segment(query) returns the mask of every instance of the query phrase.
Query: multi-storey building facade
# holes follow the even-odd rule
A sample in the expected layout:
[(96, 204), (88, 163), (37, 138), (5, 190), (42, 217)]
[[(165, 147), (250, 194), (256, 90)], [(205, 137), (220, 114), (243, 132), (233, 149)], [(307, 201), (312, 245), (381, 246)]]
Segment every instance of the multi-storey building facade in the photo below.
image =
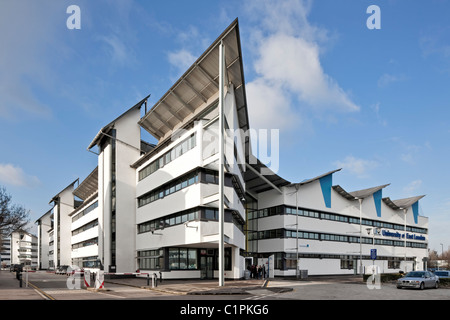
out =
[(17, 230), (12, 232), (10, 236), (10, 264), (12, 265), (19, 264), (23, 266), (28, 268), (35, 269), (38, 267), (37, 256), (37, 237), (23, 230)]
[[(377, 249), (378, 265), (383, 272), (422, 268), (421, 259), (427, 255), (428, 219), (417, 214), (419, 197), (394, 201), (381, 197), (384, 186), (348, 193), (341, 187), (332, 184), (332, 177), (338, 170), (294, 184), (273, 173), (252, 154), (248, 132), (250, 128), (247, 110), (239, 27), (236, 20), (224, 32), (198, 59), (151, 109), (147, 110), (148, 96), (101, 129), (88, 146), (89, 151), (97, 154), (98, 166), (76, 188), (74, 183), (52, 198), (53, 209), (39, 219), (39, 243), (48, 247), (40, 249), (41, 268), (70, 264), (86, 268), (99, 267), (110, 272), (163, 272), (165, 278), (218, 278), (220, 232), (219, 223), (219, 167), (224, 164), (224, 270), (226, 278), (237, 279), (243, 277), (248, 263), (262, 264), (273, 258), (272, 275), (288, 276), (297, 274), (296, 268), (307, 269), (310, 274), (343, 274), (364, 272), (373, 262), (369, 255), (370, 249)], [(220, 158), (219, 133), (220, 55), (224, 52), (224, 125), (226, 141), (223, 163)], [(141, 140), (141, 128), (158, 140), (154, 146)], [(43, 261), (47, 253), (49, 262)]]
[(8, 237), (3, 237), (3, 235), (1, 240), (0, 238), (0, 267), (3, 268), (8, 268), (11, 264), (11, 239), (8, 235)]
[(306, 180), (297, 184), (290, 184), (277, 190), (271, 189), (258, 194), (258, 209), (250, 212), (248, 218), (249, 232), (247, 236), (249, 245), (248, 250), (261, 259), (273, 255), (276, 275), (284, 276), (295, 275), (297, 263), (300, 269), (307, 270), (311, 274), (345, 274), (364, 273), (374, 266), (381, 272), (387, 273), (424, 269), (423, 257), (427, 257), (428, 219), (418, 214), (418, 202), (422, 196), (392, 201), (382, 197), (382, 191), (387, 185), (352, 192), (348, 192), (338, 185), (332, 185), (332, 177), (336, 170), (315, 178)]

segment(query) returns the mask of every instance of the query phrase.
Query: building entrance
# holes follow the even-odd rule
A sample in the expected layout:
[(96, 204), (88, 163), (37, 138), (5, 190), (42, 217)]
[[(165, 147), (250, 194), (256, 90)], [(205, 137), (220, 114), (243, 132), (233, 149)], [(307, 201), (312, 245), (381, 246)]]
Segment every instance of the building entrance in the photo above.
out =
[(214, 277), (214, 271), (213, 267), (214, 257), (212, 256), (201, 256), (200, 258), (201, 278), (202, 279), (213, 279)]

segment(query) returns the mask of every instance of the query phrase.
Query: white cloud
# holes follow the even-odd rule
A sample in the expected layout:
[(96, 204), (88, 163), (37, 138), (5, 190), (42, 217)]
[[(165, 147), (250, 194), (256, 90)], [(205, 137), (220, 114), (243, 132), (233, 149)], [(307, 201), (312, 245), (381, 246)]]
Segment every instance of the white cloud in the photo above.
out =
[(346, 157), (343, 161), (337, 161), (333, 163), (336, 166), (348, 171), (353, 174), (360, 178), (365, 178), (369, 177), (369, 173), (374, 169), (379, 166), (379, 162), (372, 160), (368, 160), (354, 157), (350, 155)]
[(379, 79), (377, 85), (378, 83), (378, 87), (384, 87), (388, 86), (393, 83), (398, 82), (400, 82), (406, 80), (406, 77), (402, 75), (396, 75), (384, 73)]
[[(320, 59), (324, 44), (328, 39), (326, 31), (312, 26), (307, 19), (310, 9), (310, 1), (289, 0), (277, 2), (262, 0), (249, 3), (247, 9), (249, 13), (252, 11), (256, 26), (251, 32), (250, 38), (253, 51), (255, 56), (254, 69), (257, 75), (255, 79), (247, 84), (248, 91), (247, 98), (250, 110), (257, 110), (262, 114), (258, 115), (250, 111), (252, 119), (257, 118), (261, 123), (252, 120), (252, 126), (263, 127), (268, 123), (273, 123), (272, 115), (274, 106), (266, 102), (261, 105), (251, 106), (260, 102), (261, 91), (265, 89), (264, 96), (278, 96), (281, 101), (286, 104), (284, 117), (296, 119), (300, 118), (300, 109), (317, 114), (325, 112), (354, 112), (360, 109), (334, 79), (324, 72)], [(296, 122), (291, 122), (293, 126)]]
[(173, 68), (171, 78), (171, 80), (176, 81), (196, 60), (200, 53), (210, 45), (210, 39), (200, 30), (195, 26), (190, 25), (183, 30), (172, 29), (171, 32), (175, 38), (176, 41), (180, 44), (181, 48), (173, 50), (167, 52), (167, 60)]
[(177, 70), (177, 75), (178, 73), (180, 77), (182, 72), (183, 73), (195, 62), (196, 58), (192, 53), (185, 49), (180, 49), (179, 51), (171, 52), (168, 53), (168, 60), (171, 65)]
[(420, 180), (415, 180), (408, 184), (403, 190), (403, 191), (406, 195), (407, 196), (413, 196), (419, 190), (422, 185), (422, 180), (418, 179)]
[(379, 123), (380, 124), (385, 127), (386, 126), (388, 125), (388, 121), (381, 117), (380, 112), (380, 104), (379, 102), (371, 106), (371, 108), (375, 113)]
[(23, 186), (30, 187), (39, 184), (39, 179), (34, 176), (30, 176), (25, 173), (22, 168), (15, 166), (11, 164), (0, 164), (0, 182), (4, 184), (20, 187), (25, 187)]
[(289, 128), (295, 125), (300, 126), (302, 125), (300, 117), (292, 110), (289, 99), (283, 94), (283, 90), (279, 87), (272, 85), (272, 86), (265, 82), (261, 79), (257, 79), (246, 86), (246, 90), (247, 96), (252, 96), (252, 103), (248, 105), (249, 113), (252, 115), (251, 120), (251, 127), (257, 129), (276, 129)]
[(119, 38), (119, 36), (115, 34), (111, 34), (107, 36), (99, 36), (98, 39), (106, 45), (106, 49), (110, 58), (113, 63), (123, 66), (132, 64), (136, 62), (135, 54), (131, 47), (124, 42), (122, 37)]

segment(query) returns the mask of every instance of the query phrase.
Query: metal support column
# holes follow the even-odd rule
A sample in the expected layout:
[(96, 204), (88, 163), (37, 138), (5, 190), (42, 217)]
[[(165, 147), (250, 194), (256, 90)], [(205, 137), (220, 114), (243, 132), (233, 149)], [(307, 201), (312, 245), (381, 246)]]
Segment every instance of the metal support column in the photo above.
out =
[(224, 286), (224, 98), (225, 58), (225, 48), (222, 40), (219, 45), (219, 115), (219, 258), (219, 286)]

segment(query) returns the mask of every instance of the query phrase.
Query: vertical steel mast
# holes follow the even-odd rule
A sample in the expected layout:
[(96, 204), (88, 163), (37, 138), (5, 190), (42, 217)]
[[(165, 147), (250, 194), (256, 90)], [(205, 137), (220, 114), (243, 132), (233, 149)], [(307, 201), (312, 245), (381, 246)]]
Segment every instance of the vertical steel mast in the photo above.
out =
[(224, 286), (224, 95), (225, 63), (225, 47), (222, 39), (219, 45), (219, 115), (219, 260), (219, 286)]

